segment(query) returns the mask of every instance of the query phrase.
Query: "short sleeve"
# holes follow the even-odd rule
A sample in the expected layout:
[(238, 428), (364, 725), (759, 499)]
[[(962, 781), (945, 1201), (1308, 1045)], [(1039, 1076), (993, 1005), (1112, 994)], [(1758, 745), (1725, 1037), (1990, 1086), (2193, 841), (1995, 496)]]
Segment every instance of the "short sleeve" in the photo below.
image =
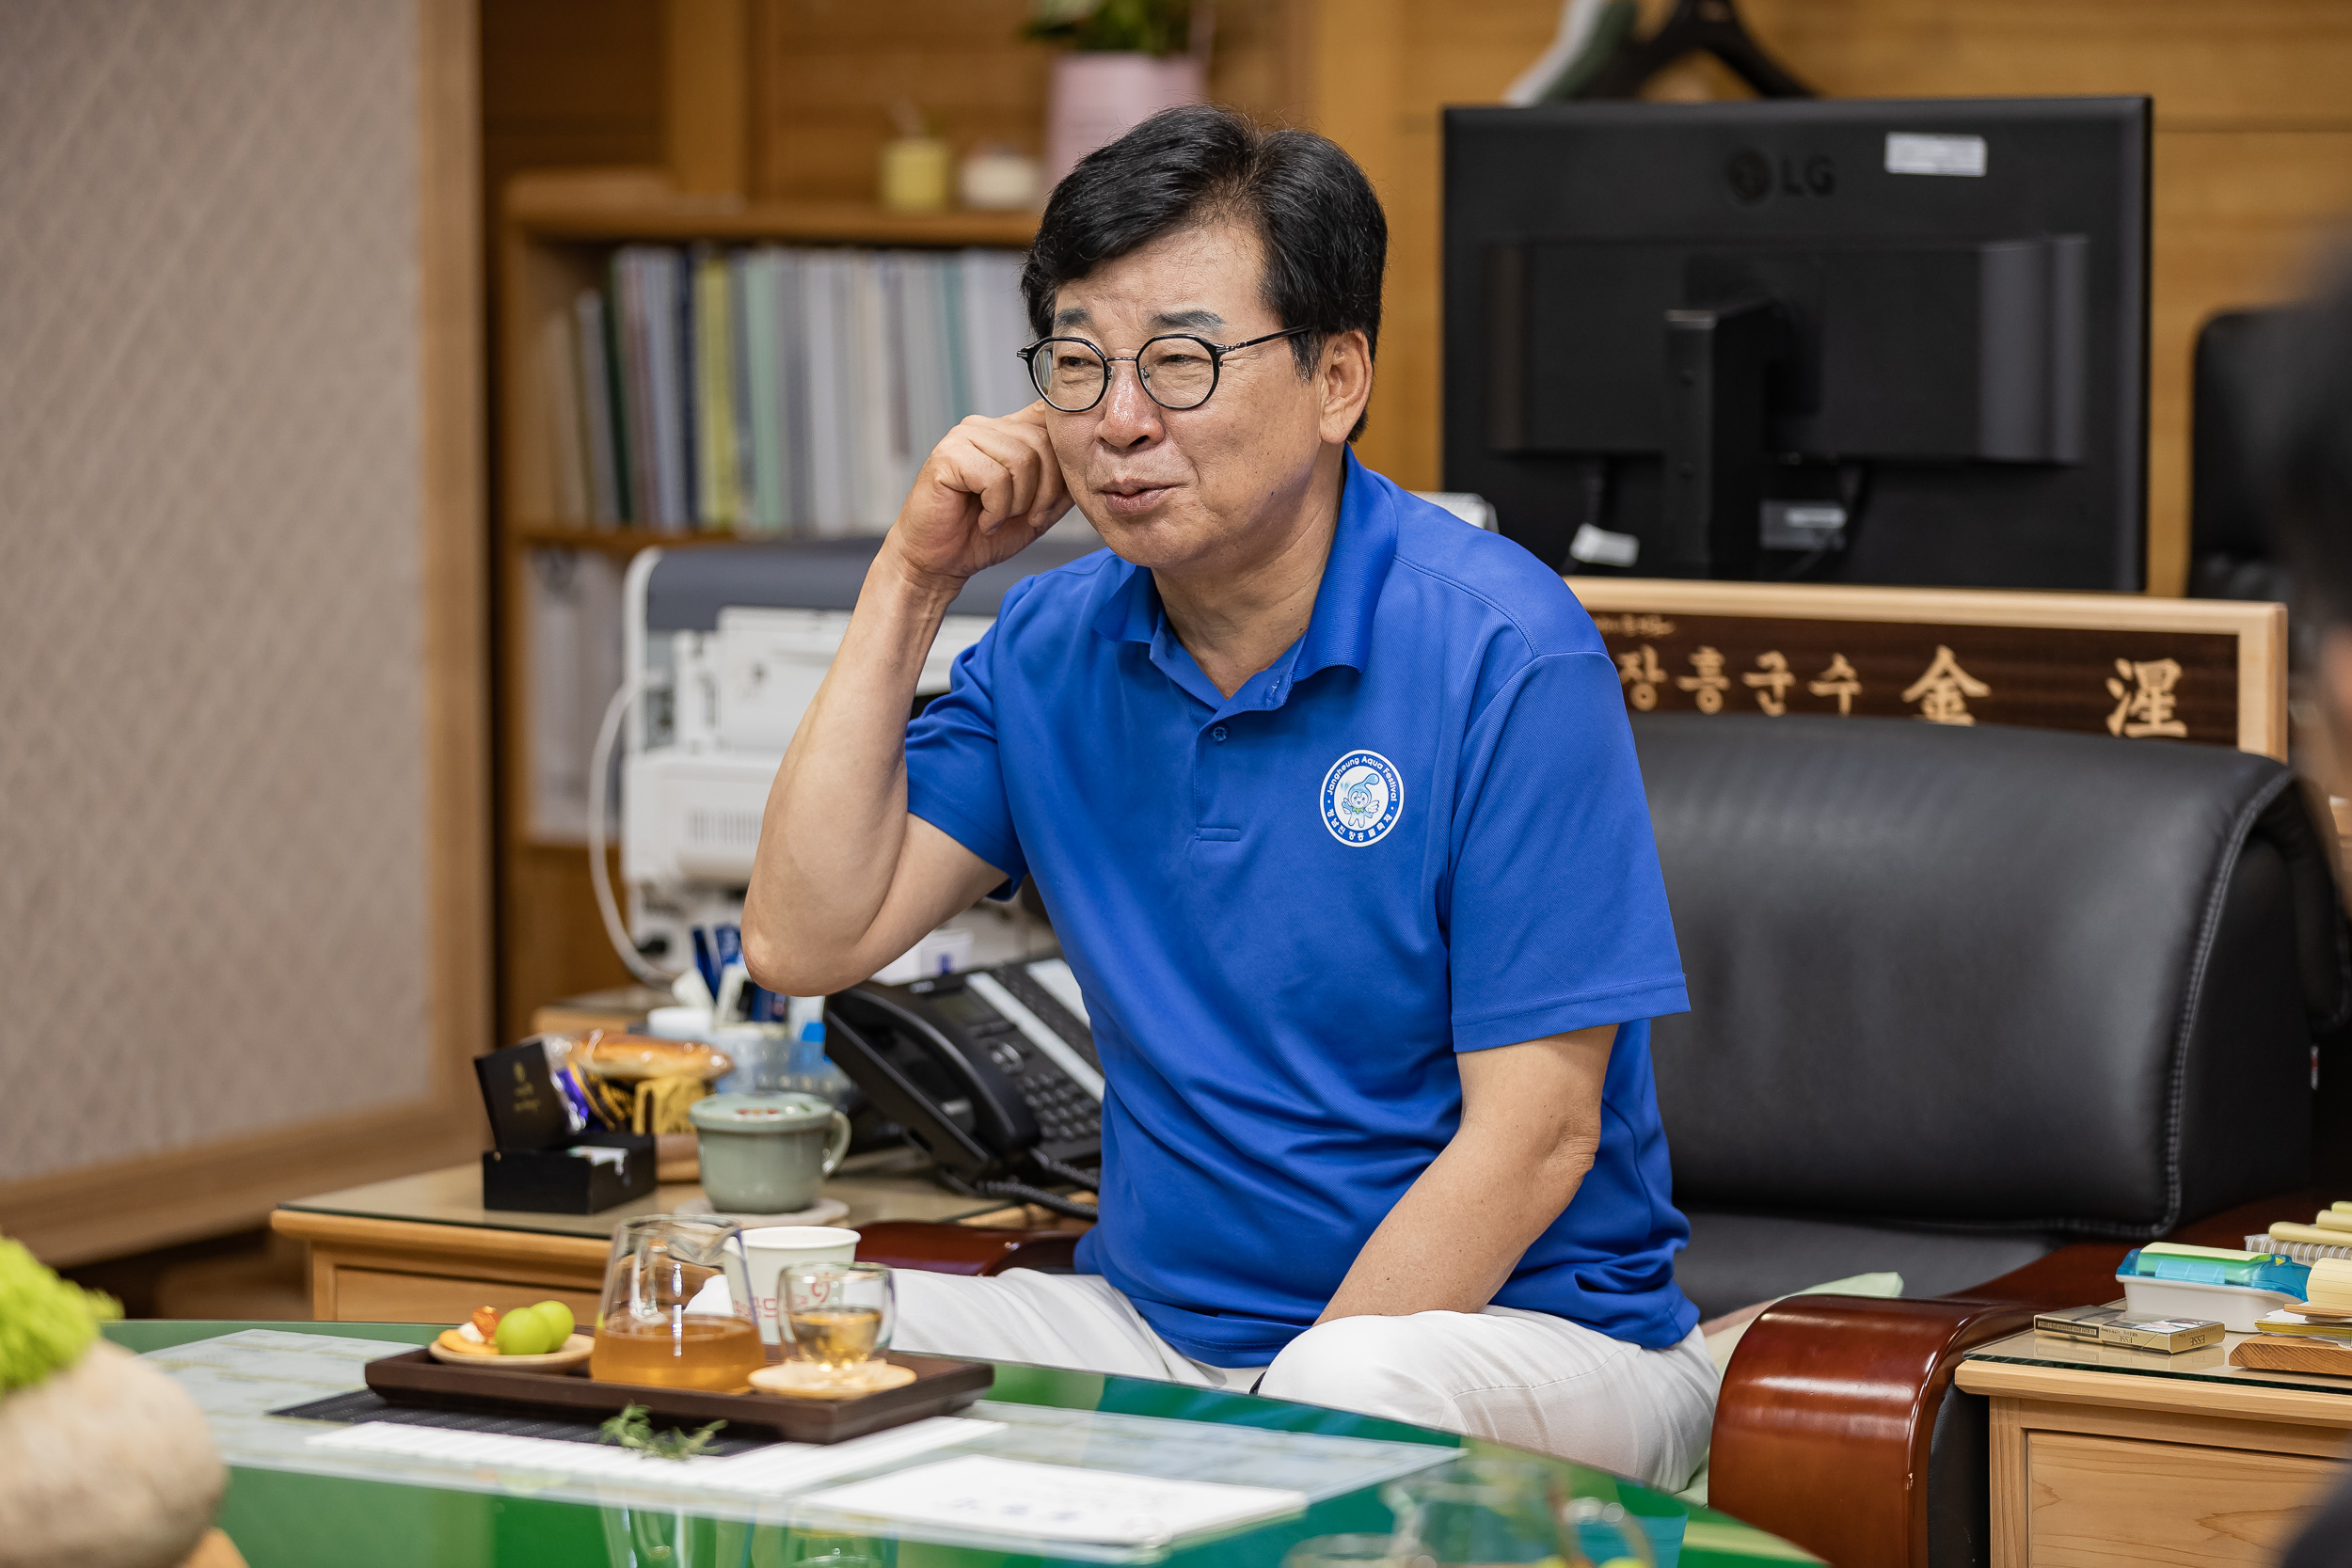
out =
[[(909, 726), (906, 743), (909, 812), (940, 829), (1009, 879), (992, 896), (1009, 897), (1028, 873), (1012, 819), (1001, 762), (993, 681), (994, 656), (1006, 619), (1001, 614), (979, 640), (958, 656), (952, 666), (950, 690), (931, 702)], [(1013, 608), (1009, 594), (1004, 609)]]
[(1615, 671), (1605, 655), (1580, 652), (1539, 657), (1502, 685), (1468, 731), (1457, 780), (1447, 913), (1454, 1049), (1484, 1050), (1578, 1029), (1685, 1011), (1689, 1006), (1645, 794)]

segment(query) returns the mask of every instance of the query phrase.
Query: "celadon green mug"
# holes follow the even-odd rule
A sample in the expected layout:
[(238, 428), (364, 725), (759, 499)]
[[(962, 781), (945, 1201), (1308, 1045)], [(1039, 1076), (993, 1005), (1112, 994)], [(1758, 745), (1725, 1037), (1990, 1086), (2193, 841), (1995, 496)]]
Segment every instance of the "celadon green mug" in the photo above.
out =
[(713, 1209), (726, 1213), (782, 1214), (806, 1209), (817, 1200), (819, 1183), (834, 1171), (846, 1152), (850, 1137), (850, 1120), (820, 1097), (803, 1093), (766, 1092), (709, 1096), (691, 1105), (689, 1115), (698, 1133), (702, 1186)]

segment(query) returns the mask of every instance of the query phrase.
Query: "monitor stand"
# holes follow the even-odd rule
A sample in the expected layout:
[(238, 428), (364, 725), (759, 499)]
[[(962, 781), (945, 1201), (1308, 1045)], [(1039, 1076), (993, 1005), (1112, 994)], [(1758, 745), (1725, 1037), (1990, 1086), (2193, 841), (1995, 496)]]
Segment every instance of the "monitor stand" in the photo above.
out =
[(1753, 298), (1722, 305), (1666, 311), (1667, 413), (1661, 516), (1652, 557), (1661, 576), (1743, 578), (1754, 577), (1757, 560), (1766, 456), (1768, 373), (1786, 350), (1788, 328), (1785, 313), (1770, 299)]

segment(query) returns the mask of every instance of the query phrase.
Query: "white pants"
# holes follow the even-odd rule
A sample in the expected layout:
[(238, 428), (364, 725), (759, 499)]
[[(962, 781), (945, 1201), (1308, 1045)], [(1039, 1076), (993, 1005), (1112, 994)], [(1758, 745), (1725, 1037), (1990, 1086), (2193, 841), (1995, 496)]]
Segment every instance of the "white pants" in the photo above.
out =
[(1646, 1350), (1549, 1314), (1491, 1306), (1475, 1314), (1431, 1310), (1405, 1317), (1352, 1317), (1314, 1326), (1294, 1339), (1267, 1368), (1220, 1368), (1188, 1358), (1159, 1337), (1123, 1295), (1101, 1276), (1016, 1270), (992, 1278), (898, 1270), (895, 1348), (1144, 1378), (1247, 1392), (1387, 1418), (1512, 1444), (1610, 1470), (1673, 1491), (1685, 1485), (1707, 1453), (1718, 1377), (1698, 1332), (1670, 1349)]

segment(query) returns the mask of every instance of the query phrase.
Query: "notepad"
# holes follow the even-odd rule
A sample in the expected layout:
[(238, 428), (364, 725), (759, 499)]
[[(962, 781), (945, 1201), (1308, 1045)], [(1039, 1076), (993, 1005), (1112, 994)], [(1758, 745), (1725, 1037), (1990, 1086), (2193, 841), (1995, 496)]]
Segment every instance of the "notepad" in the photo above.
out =
[(1308, 1503), (1303, 1492), (1152, 1478), (1063, 1465), (1030, 1463), (974, 1455), (941, 1461), (810, 1495), (803, 1503), (827, 1513), (871, 1516), (903, 1525), (943, 1527), (955, 1531), (1099, 1545), (1156, 1546), (1196, 1534), (1301, 1513)]

